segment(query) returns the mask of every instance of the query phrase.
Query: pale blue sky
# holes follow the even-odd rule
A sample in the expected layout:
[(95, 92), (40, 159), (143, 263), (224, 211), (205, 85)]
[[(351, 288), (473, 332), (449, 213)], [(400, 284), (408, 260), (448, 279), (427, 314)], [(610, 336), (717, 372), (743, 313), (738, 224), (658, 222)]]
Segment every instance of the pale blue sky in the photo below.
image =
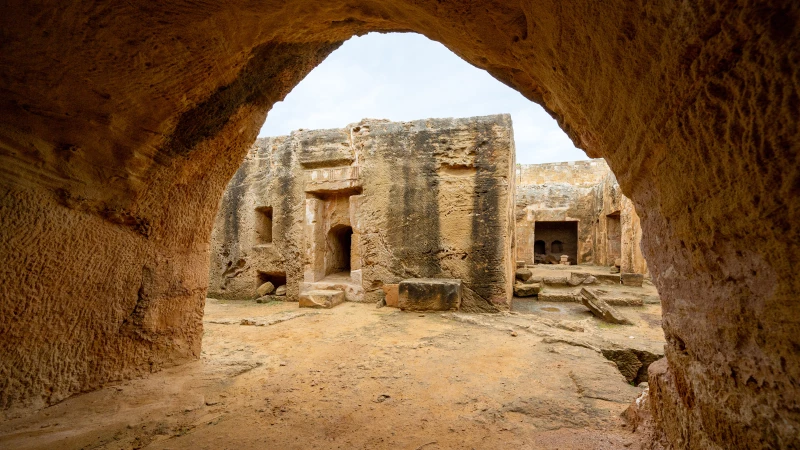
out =
[(285, 135), (293, 130), (339, 128), (367, 117), (402, 121), (437, 117), (464, 117), (504, 113), (511, 113), (514, 128), (517, 163), (530, 164), (588, 159), (582, 151), (576, 148), (557, 124), (542, 108), (492, 77), (488, 73), (465, 62), (442, 45), (417, 34), (403, 33), (383, 34), (374, 33), (361, 37), (354, 37), (345, 43), (307, 76), (285, 99), (273, 106), (259, 136)]

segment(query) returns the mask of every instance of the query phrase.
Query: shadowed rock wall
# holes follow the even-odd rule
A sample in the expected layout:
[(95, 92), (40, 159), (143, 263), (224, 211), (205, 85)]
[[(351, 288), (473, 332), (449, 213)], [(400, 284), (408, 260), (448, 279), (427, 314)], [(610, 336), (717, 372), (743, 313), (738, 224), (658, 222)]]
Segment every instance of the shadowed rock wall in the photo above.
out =
[(800, 373), (800, 316), (796, 300), (800, 285), (795, 269), (800, 261), (800, 128), (800, 13), (797, 1), (576, 2), (340, 1), (186, 3), (129, 1), (37, 2), (11, 0), (0, 18), (0, 237), (4, 262), (0, 325), (0, 407), (43, 405), (100, 384), (197, 357), (211, 227), (220, 196), (254, 139), (268, 109), (343, 40), (366, 31), (411, 30), (425, 34), (547, 108), (571, 138), (592, 157), (604, 157), (640, 213), (644, 253), (663, 302), (667, 364), (650, 378), (657, 423), (676, 447), (788, 447), (797, 444)]

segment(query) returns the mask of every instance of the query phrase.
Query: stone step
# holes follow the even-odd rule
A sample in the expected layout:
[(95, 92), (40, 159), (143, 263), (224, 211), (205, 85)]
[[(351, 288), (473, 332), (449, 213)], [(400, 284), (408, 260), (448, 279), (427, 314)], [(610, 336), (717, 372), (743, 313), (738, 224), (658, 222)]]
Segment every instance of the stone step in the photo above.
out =
[(342, 303), (345, 301), (345, 295), (343, 291), (339, 290), (327, 290), (319, 289), (302, 292), (299, 297), (299, 307), (304, 308), (320, 308), (329, 309)]
[(316, 282), (305, 282), (301, 283), (301, 292), (316, 290), (336, 290), (344, 292), (345, 298), (346, 301), (357, 302), (363, 302), (365, 292), (362, 286), (359, 285), (352, 282), (341, 282), (335, 281), (331, 282), (323, 280)]

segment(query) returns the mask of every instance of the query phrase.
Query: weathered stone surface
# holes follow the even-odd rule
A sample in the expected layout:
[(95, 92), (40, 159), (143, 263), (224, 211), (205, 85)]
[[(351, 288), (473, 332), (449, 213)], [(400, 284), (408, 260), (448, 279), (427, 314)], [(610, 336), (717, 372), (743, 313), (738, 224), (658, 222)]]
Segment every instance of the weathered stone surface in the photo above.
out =
[(548, 286), (556, 286), (561, 287), (569, 285), (569, 278), (565, 276), (546, 276), (542, 278), (542, 284)]
[(529, 269), (525, 268), (518, 268), (515, 273), (515, 276), (516, 280), (523, 282), (523, 283), (528, 281), (531, 277), (533, 272)]
[[(415, 31), (431, 37), (548, 109), (572, 139), (591, 156), (605, 158), (642, 216), (642, 247), (662, 299), (667, 346), (664, 378), (652, 406), (673, 447), (792, 447), (797, 440), (800, 367), (800, 316), (797, 312), (800, 211), (797, 207), (798, 93), (800, 26), (797, 2), (586, 2), (362, 2), (299, 3), (280, 9), (267, 2), (180, 5), (153, 1), (145, 8), (127, 7), (111, 19), (102, 13), (117, 3), (97, 0), (80, 9), (63, 2), (44, 2), (34, 7), (12, 0), (3, 19), (2, 90), (0, 239), (5, 271), (0, 316), (0, 373), (0, 407), (43, 406), (100, 385), (199, 357), (210, 231), (218, 200), (272, 107), (346, 38), (371, 31)], [(53, 12), (54, 21), (41, 17), (41, 11)], [(210, 35), (226, 45), (208, 45)], [(452, 151), (443, 145), (427, 153)]]
[(615, 294), (610, 295), (602, 295), (601, 299), (609, 305), (614, 306), (642, 306), (644, 303), (644, 296), (627, 295)]
[(620, 275), (611, 273), (613, 274), (595, 274), (595, 278), (602, 283), (608, 284), (612, 284), (617, 285), (621, 283), (620, 279)]
[(626, 273), (620, 273), (620, 280), (622, 285), (628, 286), (641, 287), (643, 282), (644, 277), (642, 274)]
[(571, 272), (568, 280), (568, 284), (572, 286), (577, 286), (582, 284), (590, 275), (586, 273), (576, 272)]
[[(632, 401), (630, 405), (622, 414), (623, 419), (631, 426), (631, 431), (635, 433), (641, 427), (649, 427), (652, 422), (652, 416), (649, 395), (649, 387), (644, 385), (644, 389), (638, 397)], [(658, 435), (651, 438), (659, 444), (655, 445), (649, 443), (653, 448), (668, 448), (669, 444), (664, 440), (663, 435)]]
[(283, 296), (287, 295), (287, 289), (286, 285), (282, 285), (282, 286), (277, 287), (274, 293), (275, 296)]
[(629, 319), (626, 318), (615, 309), (586, 288), (582, 288), (580, 292), (582, 299), (582, 303), (597, 317), (605, 321), (610, 323), (628, 325), (632, 324)]
[(309, 283), (305, 282), (301, 283), (301, 291), (312, 290), (339, 290), (344, 292), (346, 301), (366, 303), (364, 292), (364, 288), (361, 284), (357, 284), (352, 279), (348, 280), (330, 280), (326, 278), (319, 282)]
[(399, 284), (384, 284), (382, 287), (385, 297), (386, 306), (394, 307), (398, 307), (399, 299)]
[(270, 282), (266, 282), (258, 287), (257, 290), (259, 297), (262, 297), (266, 295), (271, 294), (275, 291), (275, 286)]
[[(566, 264), (562, 259), (565, 255), (569, 264), (588, 263), (611, 266), (620, 256), (625, 263), (624, 271), (646, 273), (647, 267), (640, 246), (642, 237), (640, 221), (630, 199), (622, 195), (616, 179), (604, 159), (518, 166), (516, 210), (517, 224), (517, 257), (531, 262), (550, 264)], [(556, 249), (555, 241), (561, 242)]]
[(528, 297), (533, 296), (539, 294), (542, 286), (538, 283), (515, 283), (514, 288), (514, 295), (518, 297)]
[(602, 349), (601, 352), (605, 357), (616, 364), (620, 371), (627, 381), (637, 386), (649, 381), (648, 370), (649, 366), (654, 362), (663, 357), (663, 355), (657, 355), (644, 350), (629, 348), (623, 349)]
[(538, 297), (539, 301), (556, 302), (579, 302), (580, 300), (578, 294), (572, 290), (564, 289), (544, 289), (539, 292)]
[(299, 306), (302, 308), (331, 308), (344, 302), (345, 300), (344, 292), (335, 290), (312, 290), (310, 291), (302, 292), (299, 297)]
[[(501, 115), (460, 119), (431, 119), (400, 123), (370, 119), (335, 130), (298, 130), (289, 136), (259, 139), (228, 187), (215, 222), (209, 283), (211, 296), (231, 299), (248, 297), (253, 285), (266, 276), (283, 275), (291, 297), (301, 290), (334, 288), (344, 290), (348, 301), (375, 302), (382, 294), (371, 286), (395, 284), (412, 273), (418, 276), (462, 279), (469, 294), (462, 299), (469, 310), (492, 312), (506, 307), (513, 292), (513, 251), (514, 151), (510, 116)], [(258, 232), (265, 226), (258, 221), (271, 221), (270, 233)], [(270, 243), (259, 242), (259, 234), (270, 235)], [(453, 152), (433, 151), (445, 143)], [(257, 213), (264, 208), (271, 213), (268, 220)], [(486, 143), (474, 147), (475, 140)], [(404, 217), (400, 226), (395, 220)]]
[(403, 310), (414, 311), (454, 311), (459, 309), (461, 301), (462, 291), (462, 284), (461, 280), (455, 279), (429, 279), (418, 278), (404, 280), (399, 283), (399, 288), (398, 307)]
[(589, 285), (598, 283), (598, 279), (591, 275), (586, 273), (576, 272), (571, 272), (569, 279), (567, 281), (570, 286)]

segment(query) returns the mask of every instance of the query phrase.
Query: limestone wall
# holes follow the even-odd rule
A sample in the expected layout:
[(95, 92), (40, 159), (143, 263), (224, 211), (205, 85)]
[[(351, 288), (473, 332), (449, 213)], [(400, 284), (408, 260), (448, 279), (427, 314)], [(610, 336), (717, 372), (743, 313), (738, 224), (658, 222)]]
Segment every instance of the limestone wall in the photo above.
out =
[(364, 189), (358, 209), (356, 229), (361, 235), (364, 285), (370, 299), (380, 296), (378, 289), (382, 283), (396, 283), (405, 278), (420, 277), (461, 278), (464, 282), (466, 298), (464, 304), (468, 309), (489, 309), (506, 303), (512, 293), (514, 228), (511, 218), (514, 195), (514, 147), (510, 115), (466, 119), (440, 119), (402, 123), (368, 123), (354, 129), (354, 141), (363, 156), (362, 171)]
[(603, 159), (595, 159), (584, 161), (573, 161), (539, 164), (517, 165), (517, 182), (519, 186), (558, 184), (567, 184), (572, 186), (593, 187), (603, 182), (603, 181), (611, 171)]
[[(303, 270), (301, 249), (294, 243), (301, 240), (303, 229), (296, 217), (302, 217), (305, 197), (302, 184), (295, 181), (296, 174), (301, 170), (293, 139), (285, 137), (258, 139), (225, 190), (214, 224), (211, 243), (208, 296), (231, 299), (255, 298), (257, 286), (267, 280), (286, 279), (288, 298), (297, 298)], [(271, 208), (271, 242), (264, 242), (259, 239), (260, 231), (259, 215), (262, 208)]]
[[(641, 251), (642, 235), (640, 221), (631, 201), (622, 194), (616, 179), (603, 159), (529, 165), (518, 165), (516, 170), (518, 183), (516, 196), (517, 260), (533, 263), (537, 241), (544, 241), (547, 253), (551, 253), (550, 244), (553, 239), (564, 241), (564, 233), (552, 232), (553, 222), (567, 222), (577, 226), (577, 251), (568, 243), (560, 253), (569, 254), (571, 263), (584, 264), (613, 265), (616, 260), (620, 260), (622, 272), (647, 274), (647, 266)], [(540, 223), (539, 237), (537, 238), (536, 223)]]
[[(295, 131), (288, 137), (260, 139), (226, 190), (216, 219), (212, 242), (209, 295), (224, 298), (254, 298), (264, 274), (285, 273), (289, 299), (295, 299), (302, 284), (324, 281), (335, 253), (328, 236), (331, 230), (351, 227), (350, 269), (352, 280), (364, 288), (363, 301), (376, 301), (384, 295), (380, 287), (406, 278), (423, 277), (461, 278), (465, 287), (465, 310), (494, 310), (507, 304), (512, 292), (514, 235), (514, 147), (510, 115), (459, 119), (432, 119), (398, 123), (369, 119), (340, 130)], [(258, 209), (268, 207), (272, 209), (272, 243), (258, 243)]]

